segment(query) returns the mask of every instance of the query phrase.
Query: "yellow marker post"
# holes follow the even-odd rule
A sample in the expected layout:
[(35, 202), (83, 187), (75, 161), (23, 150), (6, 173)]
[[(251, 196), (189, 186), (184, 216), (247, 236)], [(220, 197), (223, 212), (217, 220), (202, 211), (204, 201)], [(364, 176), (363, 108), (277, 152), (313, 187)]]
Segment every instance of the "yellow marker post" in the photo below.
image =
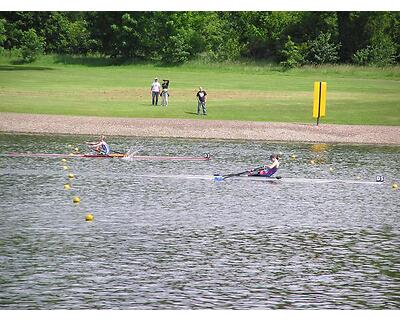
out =
[(313, 118), (317, 118), (317, 124), (318, 126), (319, 122), (320, 117), (324, 117), (326, 113), (326, 99), (327, 83), (325, 82), (314, 82), (314, 91), (313, 112)]

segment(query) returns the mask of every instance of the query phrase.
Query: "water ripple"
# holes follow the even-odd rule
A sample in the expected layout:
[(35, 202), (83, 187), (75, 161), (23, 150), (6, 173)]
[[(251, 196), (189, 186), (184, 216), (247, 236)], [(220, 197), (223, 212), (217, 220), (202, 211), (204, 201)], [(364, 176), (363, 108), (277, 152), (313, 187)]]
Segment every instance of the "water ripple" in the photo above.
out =
[[(324, 149), (305, 144), (276, 144), (272, 143), (120, 138), (115, 142), (120, 148), (127, 146), (140, 148), (146, 153), (199, 155), (207, 151), (216, 156), (211, 162), (189, 163), (124, 162), (107, 159), (71, 159), (68, 164), (76, 175), (70, 191), (64, 191), (63, 184), (68, 180), (57, 159), (0, 158), (0, 205), (2, 217), (0, 224), (0, 304), (2, 309), (299, 309), (399, 309), (400, 268), (399, 253), (400, 244), (398, 196), (388, 185), (322, 184), (270, 183), (232, 180), (219, 183), (203, 179), (165, 178), (143, 178), (146, 174), (154, 176), (183, 175), (203, 175), (239, 171), (263, 161), (263, 154), (278, 150), (283, 153), (282, 175), (308, 178), (351, 179), (375, 179), (369, 163), (382, 166), (385, 161), (385, 175), (391, 181), (399, 178), (399, 148), (329, 145)], [(77, 143), (82, 137), (25, 136), (14, 139), (6, 135), (0, 135), (0, 145), (7, 151), (19, 144), (55, 152), (64, 152), (65, 145)], [(86, 224), (83, 217), (89, 211), (94, 213), (95, 221)], [(73, 195), (81, 196), (81, 203), (75, 206), (71, 200)], [(311, 167), (309, 159), (318, 158), (317, 164)], [(331, 166), (340, 166), (340, 171), (328, 171)], [(294, 153), (298, 155), (295, 161), (289, 156)]]

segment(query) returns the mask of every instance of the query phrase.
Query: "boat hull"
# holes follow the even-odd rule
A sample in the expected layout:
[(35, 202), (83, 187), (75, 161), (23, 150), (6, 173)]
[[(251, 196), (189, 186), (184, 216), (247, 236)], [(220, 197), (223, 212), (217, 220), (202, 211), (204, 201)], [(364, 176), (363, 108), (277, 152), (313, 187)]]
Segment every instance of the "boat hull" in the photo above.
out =
[(38, 157), (71, 158), (126, 158), (130, 160), (166, 161), (205, 161), (210, 160), (210, 156), (206, 155), (206, 156), (197, 157), (193, 156), (154, 156), (136, 155), (130, 156), (129, 154), (125, 154), (115, 153), (107, 155), (89, 154), (58, 154), (36, 153), (19, 153), (14, 152), (10, 153), (6, 153), (1, 156), (16, 157)]
[(367, 181), (363, 180), (341, 179), (335, 179), (313, 178), (303, 178), (274, 176), (270, 177), (250, 175), (245, 175), (226, 177), (219, 175), (215, 175), (213, 178), (214, 181), (243, 180), (248, 181), (257, 181), (276, 182), (280, 181), (281, 182), (300, 183), (298, 184), (305, 183), (322, 184), (331, 183), (354, 184), (364, 184), (381, 185), (385, 183), (382, 181)]

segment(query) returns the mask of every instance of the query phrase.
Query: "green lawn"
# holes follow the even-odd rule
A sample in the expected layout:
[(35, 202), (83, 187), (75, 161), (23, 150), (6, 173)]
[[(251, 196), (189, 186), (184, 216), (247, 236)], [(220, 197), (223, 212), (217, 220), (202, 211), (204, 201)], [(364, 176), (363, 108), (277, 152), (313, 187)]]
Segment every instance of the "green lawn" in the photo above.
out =
[[(224, 119), (310, 123), (315, 121), (312, 117), (313, 81), (328, 81), (327, 115), (320, 123), (359, 124), (400, 125), (400, 66), (385, 69), (345, 66), (307, 67), (283, 72), (273, 65), (248, 63), (207, 65), (196, 62), (177, 67), (166, 67), (149, 64), (138, 64), (114, 66), (95, 59), (87, 60), (68, 60), (69, 64), (65, 64), (55, 57), (44, 57), (31, 65), (14, 65), (4, 55), (0, 59), (0, 112), (12, 112), (75, 115), (90, 115), (120, 117), (197, 118), (195, 114), (197, 106), (195, 95), (199, 86), (203, 86), (208, 94), (208, 119)], [(149, 89), (154, 76), (171, 79), (169, 108), (152, 107)]]

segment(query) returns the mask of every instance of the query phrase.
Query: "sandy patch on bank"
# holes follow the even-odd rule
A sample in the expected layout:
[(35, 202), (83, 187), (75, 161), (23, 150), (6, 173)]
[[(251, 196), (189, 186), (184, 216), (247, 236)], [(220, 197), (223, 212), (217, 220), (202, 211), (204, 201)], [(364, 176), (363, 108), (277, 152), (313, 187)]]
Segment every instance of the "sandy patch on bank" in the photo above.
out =
[(122, 118), (74, 116), (23, 114), (13, 113), (0, 113), (0, 132), (19, 133), (64, 134), (108, 135), (150, 137), (171, 137), (213, 139), (238, 139), (276, 141), (310, 142), (369, 144), (383, 144), (400, 145), (400, 126), (371, 126), (337, 125), (322, 124), (318, 126), (311, 124), (277, 123), (267, 122), (237, 121), (204, 120), (204, 116), (198, 119), (164, 119)]
[[(46, 97), (99, 98), (97, 99), (108, 98), (122, 100), (133, 100), (139, 98), (141, 99), (150, 97), (150, 90), (143, 88), (118, 88), (114, 89), (84, 89), (77, 91), (26, 91), (0, 90), (0, 97), (31, 97), (35, 98), (40, 97)], [(222, 89), (212, 91), (214, 92), (207, 94), (214, 99), (221, 100), (227, 99), (230, 100), (257, 100), (262, 101), (266, 99), (295, 100), (299, 99), (312, 101), (313, 97), (312, 92), (306, 91), (294, 91), (296, 92), (280, 91), (240, 90), (240, 91)], [(173, 89), (169, 91), (171, 96), (177, 101), (181, 101), (194, 100), (196, 96), (197, 90), (185, 89)], [(329, 94), (331, 100), (360, 100), (366, 95), (362, 93), (351, 93), (343, 92), (337, 93), (333, 92)], [(385, 93), (386, 97), (389, 95)]]

